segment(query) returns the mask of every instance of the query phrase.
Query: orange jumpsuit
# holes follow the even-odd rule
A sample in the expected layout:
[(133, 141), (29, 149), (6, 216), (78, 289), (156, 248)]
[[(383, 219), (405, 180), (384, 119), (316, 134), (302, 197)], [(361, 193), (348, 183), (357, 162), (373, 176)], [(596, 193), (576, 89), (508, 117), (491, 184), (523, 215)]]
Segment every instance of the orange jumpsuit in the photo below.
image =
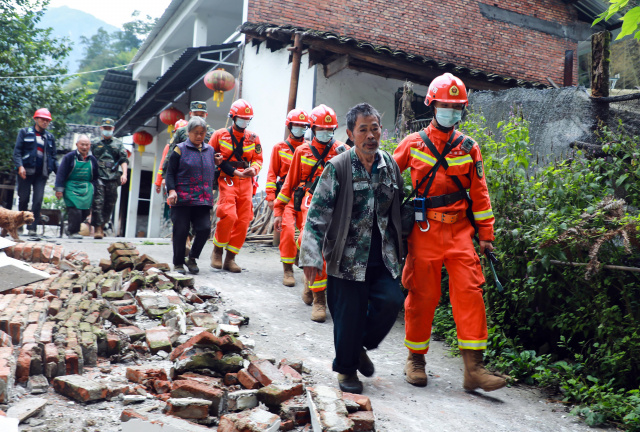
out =
[(163, 178), (162, 162), (165, 160), (167, 154), (171, 144), (167, 144), (164, 149), (163, 152), (158, 171), (156, 177), (155, 183), (153, 183), (157, 186), (161, 186)]
[[(295, 239), (295, 226), (302, 230), (303, 222), (303, 217), (302, 212), (294, 211), (293, 204), (284, 208), (282, 215), (282, 228), (279, 247), (281, 259), (281, 262), (288, 264), (294, 264), (297, 252), (297, 245)], [(285, 179), (288, 173), (293, 157), (293, 153), (285, 141), (282, 141), (274, 146), (271, 156), (266, 185), (266, 201), (274, 201), (276, 198), (276, 181)], [(295, 149), (305, 142), (303, 136), (298, 141), (291, 134), (287, 140), (290, 145)]]
[[(298, 242), (301, 240), (303, 228), (305, 223), (312, 196), (310, 192), (306, 190), (302, 203), (300, 212), (293, 211), (294, 205), (293, 197), (295, 189), (299, 187), (305, 187), (306, 180), (311, 184), (318, 177), (322, 174), (323, 168), (320, 164), (315, 172), (313, 177), (307, 180), (313, 168), (317, 161), (310, 148), (312, 144), (321, 156), (326, 147), (314, 138), (311, 143), (305, 143), (296, 148), (292, 160), (287, 176), (280, 192), (275, 201), (274, 212), (274, 217), (283, 216), (283, 224), (285, 209), (291, 208), (287, 211), (302, 214), (302, 223), (298, 226), (300, 231)], [(323, 267), (322, 272), (317, 274), (314, 282), (310, 281), (309, 288), (316, 292), (325, 290), (327, 282), (326, 263), (323, 262)], [(346, 149), (350, 147), (336, 140), (333, 144), (331, 149), (325, 158), (325, 162), (338, 154), (336, 149), (343, 144)], [(295, 245), (299, 250), (299, 242)]]
[[(420, 228), (426, 229), (426, 222), (415, 223), (408, 240), (408, 253), (401, 282), (409, 291), (405, 303), (405, 321), (406, 327), (405, 344), (412, 352), (424, 354), (428, 351), (434, 314), (441, 296), (441, 270), (444, 263), (449, 275), (449, 293), (457, 330), (459, 349), (486, 350), (487, 342), (486, 314), (481, 285), (485, 282), (478, 257), (472, 242), (475, 231), (465, 213), (469, 203), (464, 199), (432, 210), (440, 213), (457, 214), (457, 221), (450, 223), (428, 219), (430, 229), (424, 233)], [(472, 209), (480, 240), (494, 241), (493, 227), (494, 219), (482, 164), (482, 156), (478, 145), (475, 142), (468, 153), (459, 144), (446, 157), (449, 167), (446, 171), (440, 165), (427, 197), (453, 193), (460, 190), (449, 176), (457, 176), (473, 202)], [(413, 186), (420, 181), (435, 163), (436, 159), (423, 142), (417, 132), (405, 137), (394, 152), (394, 158), (402, 171), (410, 167)], [(446, 133), (429, 124), (425, 132), (441, 154), (452, 132)], [(424, 192), (425, 183), (420, 189), (420, 194)], [(460, 133), (456, 131), (456, 138)]]
[[(221, 171), (218, 182), (219, 192), (216, 215), (218, 219), (213, 241), (215, 245), (236, 254), (239, 252), (246, 238), (248, 227), (253, 217), (252, 202), (253, 183), (251, 178), (243, 178), (231, 177)], [(258, 136), (254, 133), (247, 130), (241, 132), (232, 127), (233, 134), (238, 142), (244, 137), (242, 158), (250, 164), (257, 172), (261, 169), (263, 161), (262, 150)], [(221, 153), (224, 159), (232, 163), (238, 162), (235, 156), (231, 156), (233, 152), (233, 142), (227, 128), (216, 130), (212, 136), (209, 143), (217, 153)], [(242, 172), (243, 168), (236, 168)]]

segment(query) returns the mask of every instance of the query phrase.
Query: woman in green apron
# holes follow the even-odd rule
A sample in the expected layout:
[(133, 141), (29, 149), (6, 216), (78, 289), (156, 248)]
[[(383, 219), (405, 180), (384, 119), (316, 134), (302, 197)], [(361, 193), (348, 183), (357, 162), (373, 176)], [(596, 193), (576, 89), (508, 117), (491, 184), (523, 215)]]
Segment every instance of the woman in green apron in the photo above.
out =
[(80, 239), (83, 237), (79, 233), (81, 222), (89, 215), (93, 198), (94, 184), (98, 179), (97, 160), (93, 155), (89, 155), (90, 147), (90, 139), (85, 135), (80, 135), (76, 144), (77, 149), (64, 156), (60, 164), (56, 178), (55, 190), (57, 199), (64, 197), (68, 218), (68, 238)]

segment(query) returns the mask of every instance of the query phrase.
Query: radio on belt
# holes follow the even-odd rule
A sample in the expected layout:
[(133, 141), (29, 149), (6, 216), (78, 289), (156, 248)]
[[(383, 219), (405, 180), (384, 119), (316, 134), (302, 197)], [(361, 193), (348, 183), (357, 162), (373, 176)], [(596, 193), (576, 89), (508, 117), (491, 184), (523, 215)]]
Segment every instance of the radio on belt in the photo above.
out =
[(417, 197), (413, 199), (414, 210), (415, 214), (415, 220), (418, 221), (425, 221), (426, 219), (426, 201), (424, 197)]

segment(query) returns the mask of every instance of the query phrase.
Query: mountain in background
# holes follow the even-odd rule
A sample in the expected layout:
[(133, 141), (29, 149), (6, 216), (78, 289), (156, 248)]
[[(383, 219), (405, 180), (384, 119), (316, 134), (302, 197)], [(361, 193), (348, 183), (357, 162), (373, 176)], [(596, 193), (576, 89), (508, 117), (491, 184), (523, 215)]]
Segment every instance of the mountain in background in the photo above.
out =
[(72, 43), (72, 50), (67, 60), (70, 73), (78, 71), (78, 62), (83, 58), (84, 50), (84, 45), (81, 44), (81, 36), (90, 37), (94, 35), (100, 27), (110, 33), (120, 29), (103, 21), (88, 13), (67, 7), (67, 6), (47, 9), (37, 27), (44, 28), (51, 27), (53, 30), (52, 34), (56, 37), (68, 37)]

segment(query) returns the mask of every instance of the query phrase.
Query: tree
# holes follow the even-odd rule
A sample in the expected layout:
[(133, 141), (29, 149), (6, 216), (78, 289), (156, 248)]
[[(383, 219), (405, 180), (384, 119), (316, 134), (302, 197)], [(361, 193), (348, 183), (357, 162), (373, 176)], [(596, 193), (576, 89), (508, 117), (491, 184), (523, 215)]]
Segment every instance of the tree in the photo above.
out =
[[(79, 65), (79, 75), (68, 84), (67, 88), (71, 90), (84, 89), (88, 92), (89, 101), (92, 102), (106, 74), (106, 69), (121, 66), (122, 71), (129, 64), (146, 36), (151, 30), (157, 21), (147, 15), (145, 19), (138, 18), (140, 12), (135, 10), (132, 15), (133, 21), (123, 24), (123, 30), (109, 33), (102, 28), (98, 29), (96, 34), (90, 37), (82, 37), (81, 42), (84, 46), (84, 56)], [(88, 107), (69, 118), (74, 123), (89, 124), (99, 120), (94, 116), (88, 115)]]
[(10, 155), (13, 149), (19, 128), (32, 124), (32, 116), (37, 108), (46, 107), (52, 112), (53, 119), (51, 130), (55, 137), (63, 136), (67, 131), (65, 119), (70, 115), (84, 108), (87, 102), (84, 89), (66, 90), (63, 85), (70, 79), (66, 75), (68, 71), (63, 63), (70, 50), (69, 41), (65, 39), (56, 39), (51, 36), (51, 29), (42, 29), (36, 27), (42, 16), (44, 10), (48, 4), (48, 0), (0, 0), (0, 103), (4, 109), (0, 110), (0, 172), (12, 172), (13, 168)]
[(620, 34), (617, 36), (616, 40), (621, 39), (628, 35), (634, 34), (634, 38), (640, 40), (640, 5), (638, 5), (638, 1), (628, 0), (610, 0), (611, 3), (606, 11), (599, 15), (592, 25), (595, 25), (603, 20), (607, 21), (616, 14), (620, 12), (624, 12), (622, 19), (623, 22)]

